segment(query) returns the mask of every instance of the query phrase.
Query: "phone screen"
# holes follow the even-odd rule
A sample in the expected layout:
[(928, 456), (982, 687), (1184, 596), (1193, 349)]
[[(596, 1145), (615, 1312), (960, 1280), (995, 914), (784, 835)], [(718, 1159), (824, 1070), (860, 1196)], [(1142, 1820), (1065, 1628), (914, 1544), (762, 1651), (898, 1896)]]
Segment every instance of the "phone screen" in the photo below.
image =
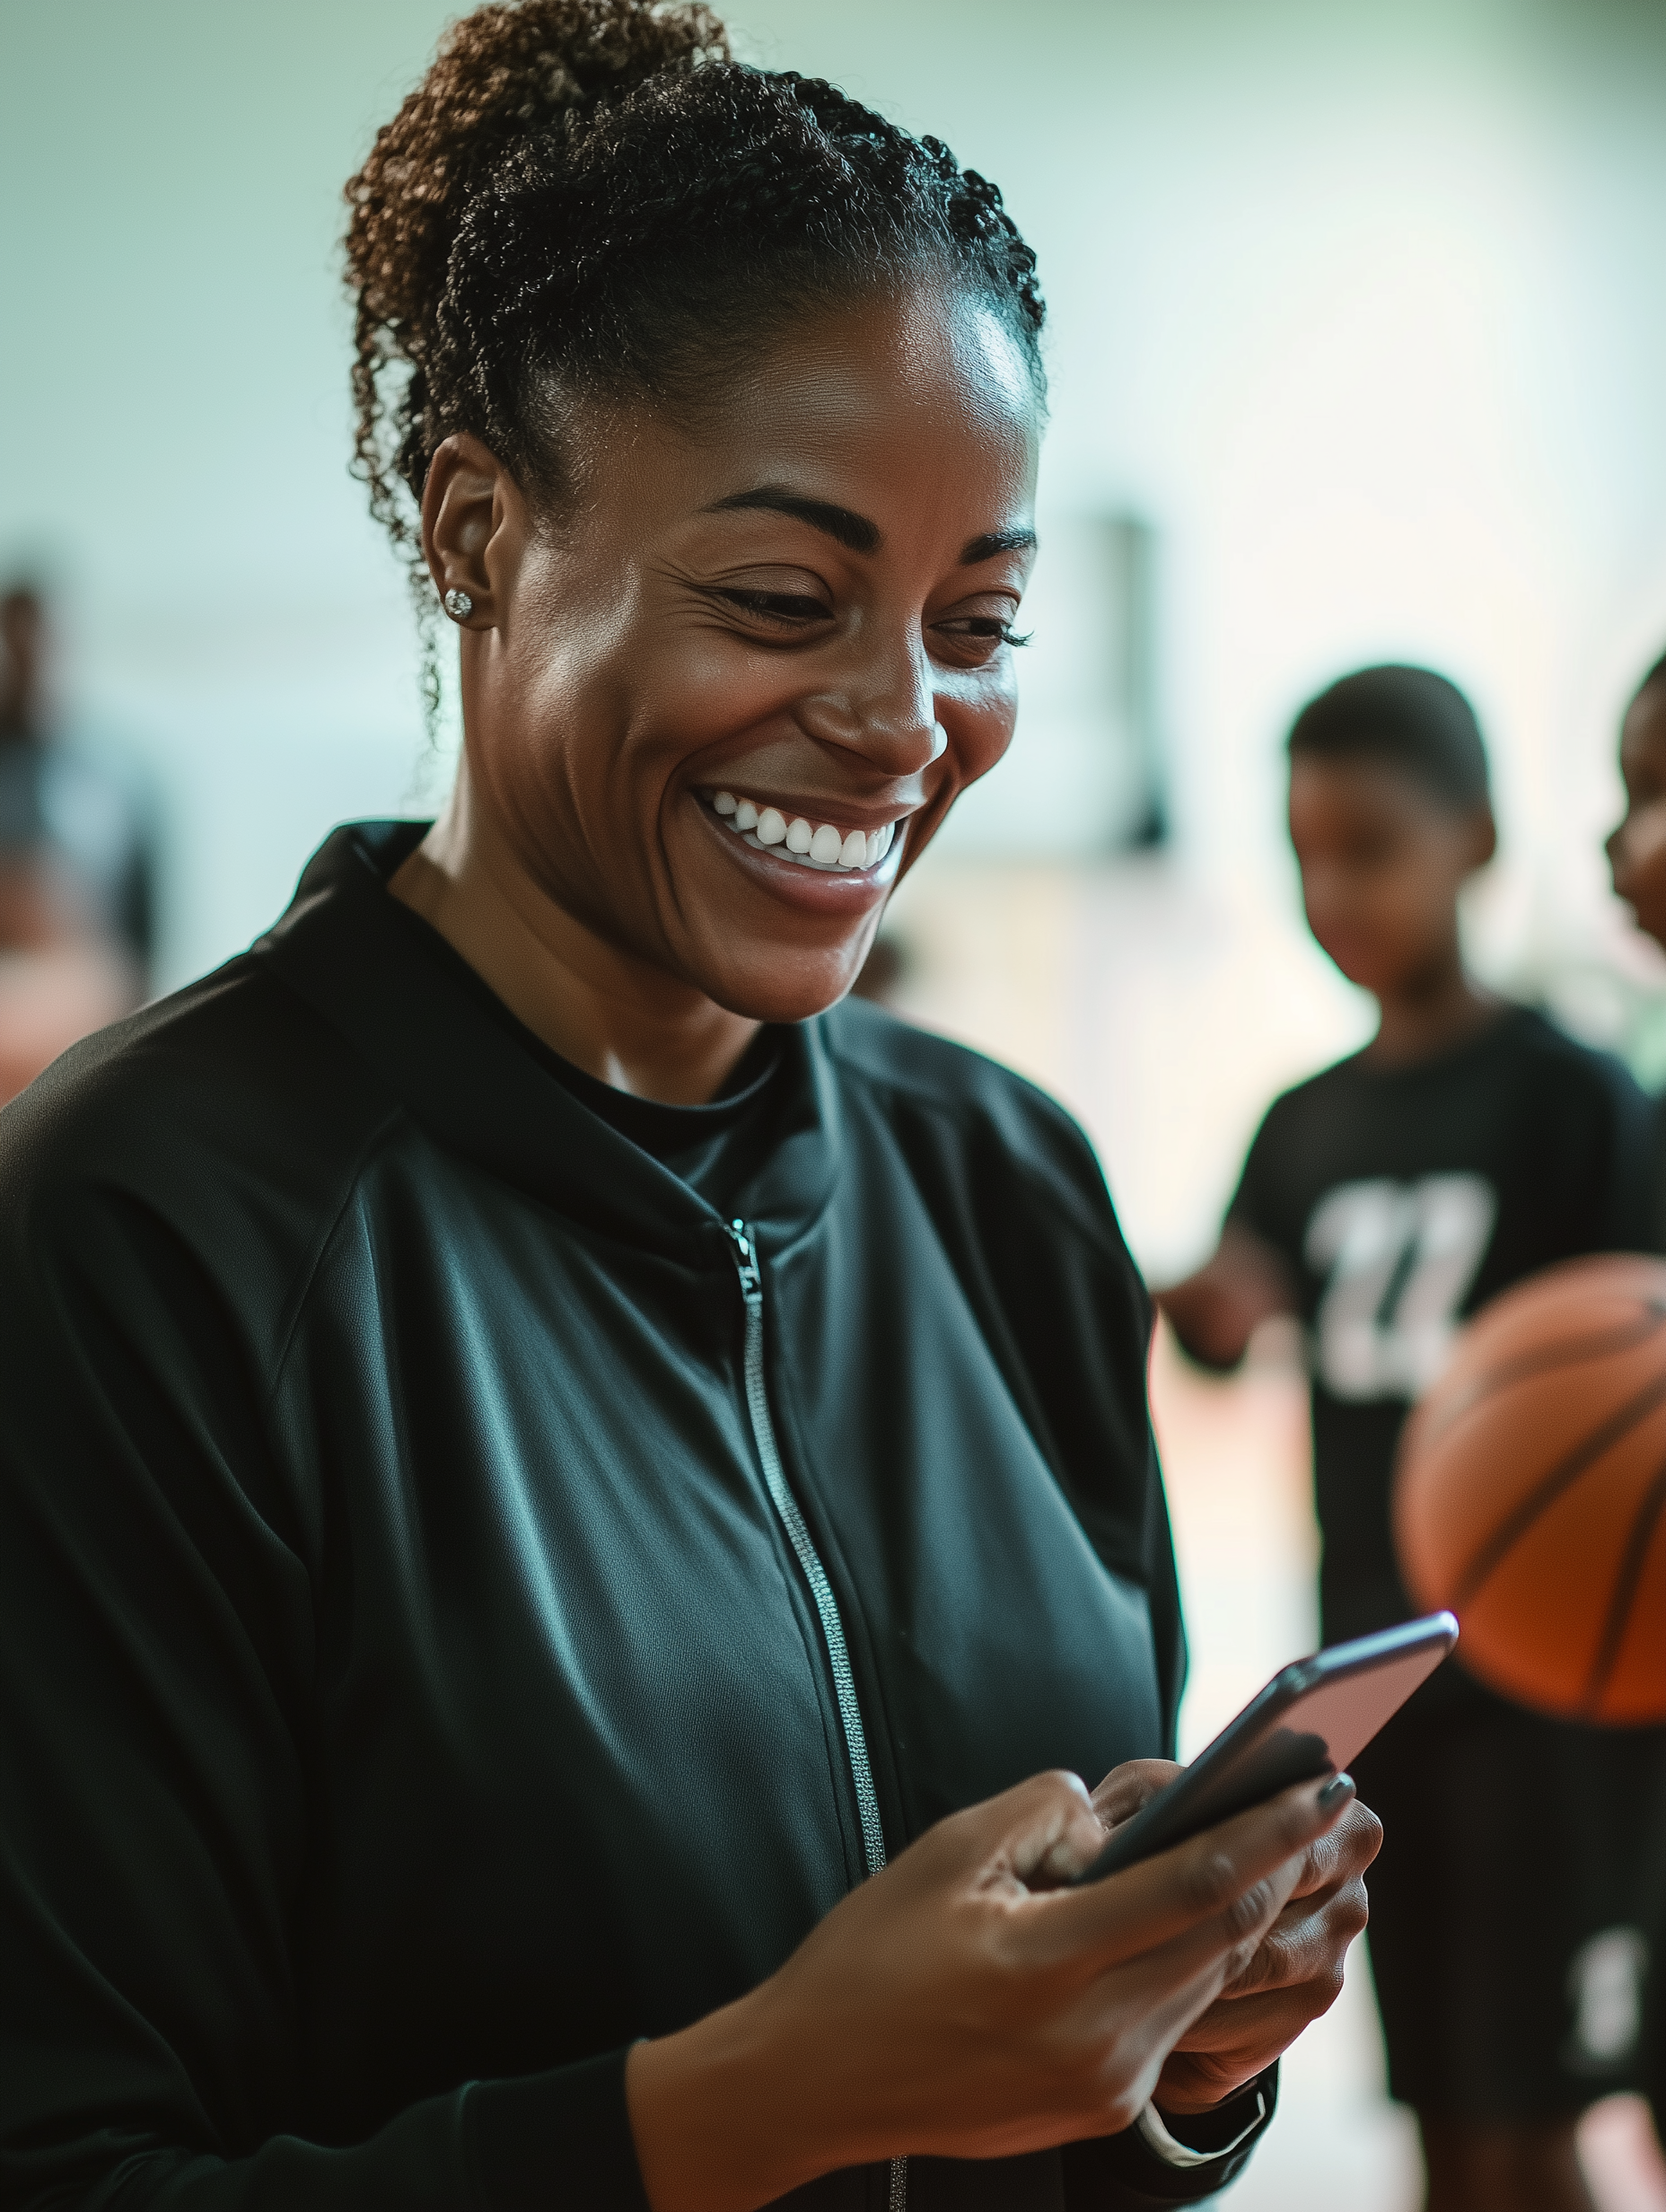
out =
[(1078, 1880), (1089, 1883), (1173, 1846), (1271, 1797), (1291, 1785), (1345, 1769), (1452, 1648), (1459, 1627), (1451, 1613), (1442, 1613), (1328, 1649), (1284, 1669), (1185, 1769), (1111, 1835), (1098, 1859)]

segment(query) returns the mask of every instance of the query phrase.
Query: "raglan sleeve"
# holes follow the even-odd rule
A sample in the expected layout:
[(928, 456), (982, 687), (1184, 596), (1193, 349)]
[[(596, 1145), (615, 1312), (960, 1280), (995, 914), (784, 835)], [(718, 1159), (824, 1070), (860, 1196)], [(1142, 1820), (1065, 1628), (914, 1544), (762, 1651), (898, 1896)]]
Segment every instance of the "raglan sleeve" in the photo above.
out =
[(0, 1123), (0, 2200), (13, 2208), (166, 2208), (171, 2212), (501, 2212), (560, 2199), (646, 2212), (624, 2104), (623, 2050), (534, 2078), (443, 2087), (396, 2112), (365, 2142), (308, 2140), (303, 1924), (311, 1855), (307, 1807), (313, 1616), (305, 1518), (267, 1444), (249, 1326), (201, 1252), (142, 1192), (105, 1178), (32, 1172), (13, 1108)]

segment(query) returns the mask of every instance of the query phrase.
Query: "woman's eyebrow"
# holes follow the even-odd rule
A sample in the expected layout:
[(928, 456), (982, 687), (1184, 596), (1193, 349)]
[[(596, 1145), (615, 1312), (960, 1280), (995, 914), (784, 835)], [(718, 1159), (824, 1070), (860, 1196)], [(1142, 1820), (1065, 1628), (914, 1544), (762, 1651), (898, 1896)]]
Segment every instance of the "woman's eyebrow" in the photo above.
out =
[(784, 487), (765, 486), (731, 495), (714, 503), (703, 511), (710, 513), (741, 510), (767, 510), (794, 517), (828, 535), (849, 549), (863, 554), (876, 552), (882, 543), (881, 532), (873, 522), (839, 505), (792, 492)]
[(969, 541), (960, 557), (961, 566), (974, 566), (1001, 554), (1030, 549), (1038, 543), (1035, 531), (1025, 527), (986, 533)]
[[(883, 542), (882, 533), (872, 521), (838, 505), (795, 493), (784, 487), (767, 485), (726, 496), (702, 511), (708, 513), (755, 510), (780, 513), (808, 523), (853, 551), (868, 555), (880, 549)], [(984, 533), (967, 542), (960, 556), (960, 566), (974, 566), (1007, 552), (1029, 550), (1038, 542), (1033, 529), (1017, 528)]]

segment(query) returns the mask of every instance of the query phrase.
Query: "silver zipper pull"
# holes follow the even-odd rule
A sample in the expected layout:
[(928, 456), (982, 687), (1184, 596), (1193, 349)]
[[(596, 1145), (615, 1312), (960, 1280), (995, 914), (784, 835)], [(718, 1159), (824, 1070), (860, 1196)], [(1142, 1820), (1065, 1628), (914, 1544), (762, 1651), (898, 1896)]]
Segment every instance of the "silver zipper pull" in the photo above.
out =
[(725, 1225), (725, 1233), (734, 1246), (742, 1295), (749, 1306), (761, 1300), (761, 1277), (755, 1248), (743, 1220), (737, 1219)]

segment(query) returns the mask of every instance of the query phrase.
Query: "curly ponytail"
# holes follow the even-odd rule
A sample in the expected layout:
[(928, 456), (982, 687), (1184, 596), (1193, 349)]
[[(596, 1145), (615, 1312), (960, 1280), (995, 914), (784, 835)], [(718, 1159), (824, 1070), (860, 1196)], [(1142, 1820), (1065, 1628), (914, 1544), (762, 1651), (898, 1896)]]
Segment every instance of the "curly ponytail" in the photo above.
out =
[(735, 65), (719, 20), (696, 0), (493, 0), (452, 27), (423, 84), (405, 101), (348, 187), (347, 279), (356, 295), (355, 470), (369, 484), (373, 511), (411, 557), (420, 605), (425, 596), (415, 514), (434, 452), (445, 436), (467, 429), (491, 446), (530, 490), (558, 496), (566, 470), (550, 428), (556, 392), (634, 392), (689, 410), (739, 371), (767, 333), (799, 313), (922, 269), (950, 276), (995, 303), (1028, 349), (1039, 390), (1038, 341), (1044, 314), (1033, 259), (990, 182), (960, 168), (940, 140), (916, 138), (824, 82)]

